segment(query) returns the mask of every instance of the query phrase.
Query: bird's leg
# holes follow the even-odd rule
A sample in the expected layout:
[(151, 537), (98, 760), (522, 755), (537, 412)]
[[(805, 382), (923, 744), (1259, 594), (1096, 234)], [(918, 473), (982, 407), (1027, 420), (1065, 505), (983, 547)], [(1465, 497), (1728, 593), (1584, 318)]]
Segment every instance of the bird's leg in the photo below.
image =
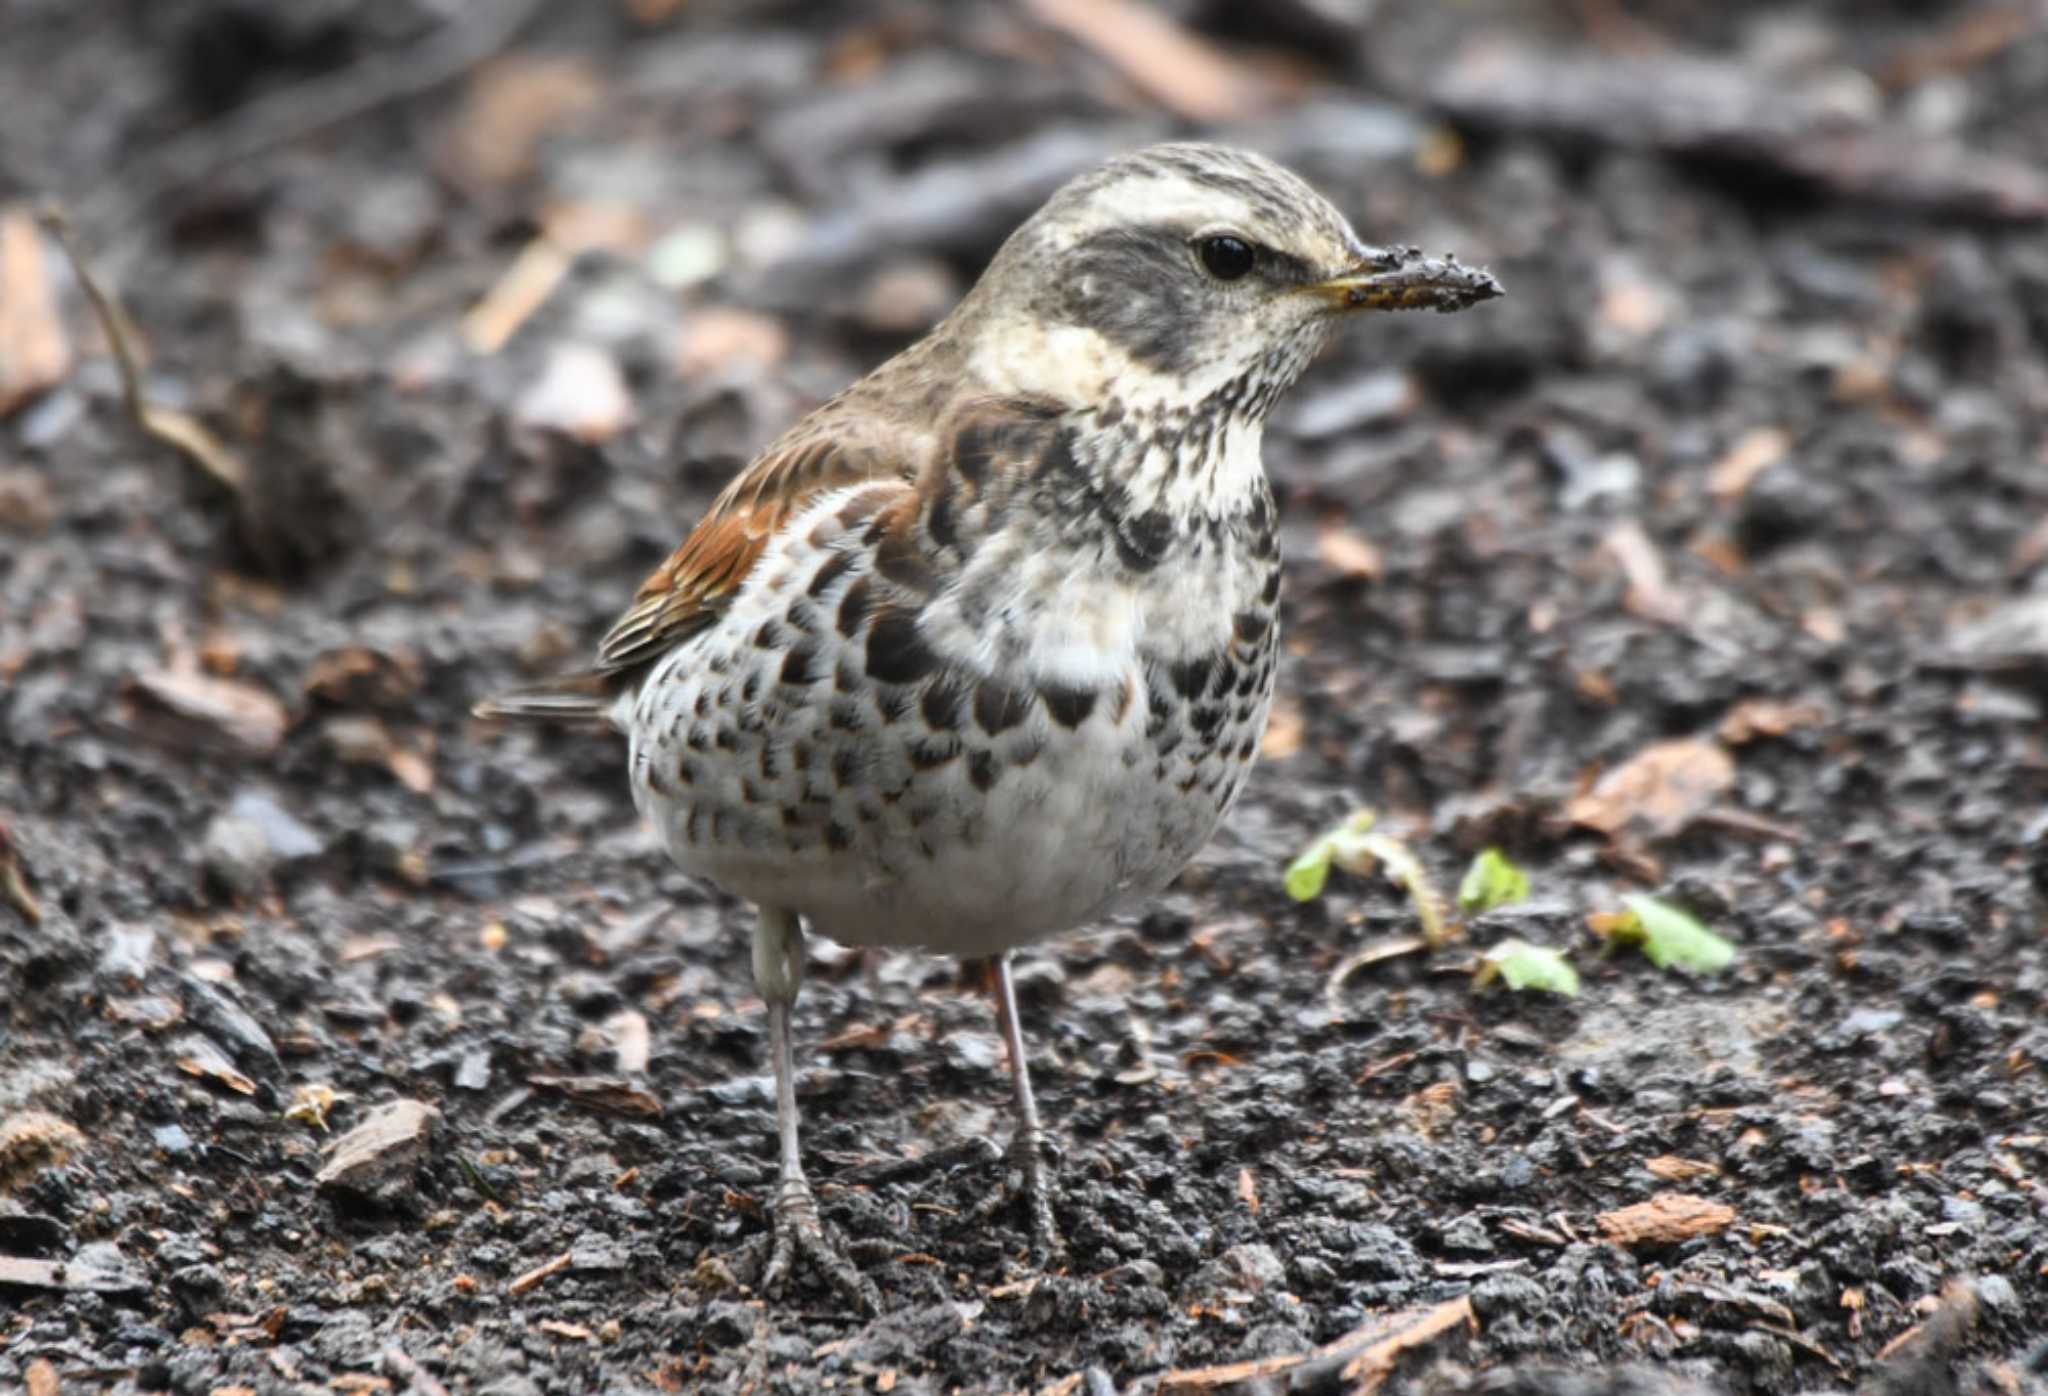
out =
[(767, 1006), (771, 1059), (775, 1079), (779, 1156), (778, 1184), (773, 1206), (773, 1244), (762, 1287), (772, 1292), (787, 1278), (798, 1254), (823, 1271), (834, 1287), (868, 1313), (880, 1312), (879, 1293), (827, 1233), (800, 1160), (791, 1019), (803, 972), (804, 938), (799, 918), (791, 911), (761, 906), (752, 947), (753, 973)]
[(1051, 1187), (1044, 1158), (1050, 1143), (1041, 1125), (1030, 1082), (1008, 953), (992, 957), (988, 962), (993, 975), (993, 997), (1011, 1068), (1015, 1121), (1009, 1150), (1011, 1174), (1007, 1191), (1022, 1198), (1029, 1214), (1033, 1257), (1046, 1262), (1057, 1256), (1063, 1248), (1051, 1211)]

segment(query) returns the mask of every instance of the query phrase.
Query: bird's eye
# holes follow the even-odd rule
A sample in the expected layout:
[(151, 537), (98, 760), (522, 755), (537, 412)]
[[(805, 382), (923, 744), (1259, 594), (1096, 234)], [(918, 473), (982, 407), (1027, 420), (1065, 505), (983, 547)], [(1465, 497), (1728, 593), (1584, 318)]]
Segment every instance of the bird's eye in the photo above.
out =
[(1236, 236), (1219, 235), (1201, 238), (1196, 246), (1197, 254), (1205, 270), (1219, 281), (1236, 281), (1252, 271), (1256, 261), (1256, 252), (1251, 244)]

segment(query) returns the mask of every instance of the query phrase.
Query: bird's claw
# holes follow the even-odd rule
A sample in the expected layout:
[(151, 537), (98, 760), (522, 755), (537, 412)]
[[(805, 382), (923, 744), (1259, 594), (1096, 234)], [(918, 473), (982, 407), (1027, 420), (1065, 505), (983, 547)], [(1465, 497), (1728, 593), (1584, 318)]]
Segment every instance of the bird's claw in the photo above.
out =
[(1052, 1178), (1063, 1162), (1058, 1149), (1043, 1131), (1019, 1130), (1013, 1135), (1008, 1152), (1004, 1181), (976, 1206), (970, 1216), (977, 1223), (985, 1223), (1015, 1200), (1024, 1204), (1029, 1224), (1032, 1260), (1042, 1265), (1050, 1265), (1063, 1258), (1065, 1248), (1052, 1215)]
[(879, 1290), (847, 1255), (842, 1244), (824, 1223), (811, 1190), (805, 1182), (785, 1180), (779, 1187), (774, 1207), (773, 1240), (761, 1287), (764, 1292), (776, 1292), (790, 1279), (798, 1257), (822, 1273), (836, 1291), (865, 1314), (874, 1315), (881, 1311)]

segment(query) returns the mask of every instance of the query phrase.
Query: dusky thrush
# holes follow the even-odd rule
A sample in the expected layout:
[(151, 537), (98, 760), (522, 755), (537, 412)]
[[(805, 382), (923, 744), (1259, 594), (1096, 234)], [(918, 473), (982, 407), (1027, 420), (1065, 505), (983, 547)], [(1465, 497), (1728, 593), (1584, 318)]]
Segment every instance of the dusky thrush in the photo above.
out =
[(765, 1288), (779, 1285), (801, 1254), (858, 1303), (873, 1308), (876, 1292), (824, 1227), (800, 1160), (790, 1022), (804, 963), (804, 925), (849, 945), (904, 947), (988, 960), (1015, 1095), (1009, 1176), (1041, 1257), (1059, 1249), (1008, 953), (1162, 889), (1206, 842), (1241, 790), (1258, 749), (1273, 691), (1281, 574), (1274, 501), (1260, 457), (1263, 421), (1345, 315), (1362, 309), (1460, 309), (1501, 294), (1489, 273), (1406, 249), (1370, 248), (1304, 180), (1261, 156), (1206, 144), (1166, 144), (1123, 156), (1068, 183), (1005, 242), (976, 286), (934, 331), (806, 416), (735, 477), (602, 640), (590, 671), (480, 704), (482, 716), (604, 719), (629, 739), (631, 794), (680, 866), (756, 906), (752, 967), (766, 1006), (777, 1106), (780, 1175)]

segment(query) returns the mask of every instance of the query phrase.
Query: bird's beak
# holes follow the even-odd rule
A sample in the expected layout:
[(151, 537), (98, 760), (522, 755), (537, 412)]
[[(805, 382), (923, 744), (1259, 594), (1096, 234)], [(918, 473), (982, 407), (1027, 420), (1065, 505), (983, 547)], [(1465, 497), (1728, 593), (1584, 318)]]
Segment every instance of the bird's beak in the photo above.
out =
[(1433, 309), (1447, 314), (1505, 294), (1497, 279), (1484, 269), (1462, 265), (1452, 255), (1440, 259), (1423, 256), (1417, 248), (1362, 249), (1359, 262), (1337, 275), (1312, 284), (1307, 288), (1323, 298), (1331, 309), (1340, 311)]

